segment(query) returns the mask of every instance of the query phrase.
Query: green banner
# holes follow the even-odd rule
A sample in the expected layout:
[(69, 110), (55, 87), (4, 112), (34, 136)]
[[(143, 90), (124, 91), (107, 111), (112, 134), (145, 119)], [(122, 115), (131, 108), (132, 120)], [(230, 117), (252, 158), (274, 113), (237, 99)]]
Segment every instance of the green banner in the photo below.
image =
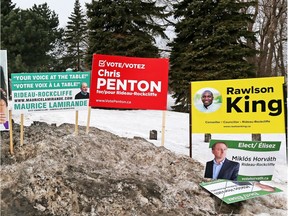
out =
[(12, 111), (21, 113), (25, 112), (48, 111), (55, 111), (81, 109), (87, 109), (89, 104), (90, 73), (90, 72), (46, 72), (42, 73), (19, 73), (11, 74), (12, 87), (12, 100), (13, 102)]
[[(52, 73), (19, 73), (11, 74), (12, 84), (12, 91), (35, 90), (41, 90), (62, 89), (68, 89), (79, 88), (80, 84), (83, 82), (90, 83), (90, 73), (88, 72), (54, 72)], [(41, 96), (43, 95), (38, 95)]]
[(252, 176), (252, 175), (250, 176), (238, 175), (237, 180), (240, 181), (271, 181), (273, 176), (272, 175), (260, 176)]
[(218, 142), (225, 142), (228, 146), (229, 148), (245, 150), (246, 151), (255, 151), (262, 152), (279, 151), (281, 144), (281, 142), (279, 141), (247, 141), (229, 140), (218, 140), (214, 139), (210, 141), (209, 147), (211, 148), (213, 144), (217, 143)]
[(274, 193), (283, 192), (280, 189), (275, 187), (271, 186), (269, 182), (262, 183), (260, 182), (239, 182), (224, 180), (214, 180), (216, 181), (204, 182), (200, 183), (200, 186), (207, 190), (214, 195), (225, 202), (225, 203), (229, 204), (246, 200), (261, 196), (268, 195)]

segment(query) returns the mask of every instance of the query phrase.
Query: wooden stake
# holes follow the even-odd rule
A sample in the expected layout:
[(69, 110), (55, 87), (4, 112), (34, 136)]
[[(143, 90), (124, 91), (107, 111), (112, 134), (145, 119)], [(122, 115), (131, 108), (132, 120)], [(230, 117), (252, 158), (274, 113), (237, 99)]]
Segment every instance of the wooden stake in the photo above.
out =
[(76, 110), (75, 115), (75, 134), (78, 135), (78, 112), (80, 111)]
[(89, 106), (88, 109), (88, 115), (87, 120), (86, 133), (87, 135), (89, 132), (90, 123), (91, 111), (91, 106)]
[(23, 146), (24, 140), (24, 114), (21, 114), (21, 118), (20, 131), (20, 146)]
[(12, 122), (12, 110), (9, 110), (9, 127), (10, 141), (10, 154), (13, 155), (14, 155), (14, 150), (13, 141), (13, 137)]
[(165, 136), (165, 129), (166, 115), (166, 111), (163, 111), (162, 114), (162, 135), (161, 142), (161, 146), (164, 146)]

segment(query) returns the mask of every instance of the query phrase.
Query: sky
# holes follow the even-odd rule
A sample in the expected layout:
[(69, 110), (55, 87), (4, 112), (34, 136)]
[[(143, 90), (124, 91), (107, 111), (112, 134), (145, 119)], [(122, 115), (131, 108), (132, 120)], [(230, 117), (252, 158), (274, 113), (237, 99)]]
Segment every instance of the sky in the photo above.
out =
[[(73, 12), (75, 0), (12, 0), (12, 2), (16, 4), (16, 7), (23, 9), (31, 8), (34, 4), (39, 5), (39, 4), (43, 4), (46, 2), (50, 9), (54, 11), (58, 15), (60, 26), (60, 27), (64, 27), (67, 23), (68, 22), (68, 18), (71, 14)], [(85, 3), (89, 3), (93, 0), (79, 0), (82, 10), (84, 11), (86, 10)]]
[[(75, 0), (13, 0), (11, 1), (17, 5), (15, 6), (24, 9), (31, 8), (34, 4), (38, 5), (46, 2), (50, 9), (56, 11), (54, 12), (58, 15), (59, 21), (59, 27), (64, 27), (66, 26), (68, 21), (69, 21), (68, 17), (72, 15), (70, 14), (73, 12)], [(158, 37), (157, 36), (156, 41), (156, 42), (159, 47), (163, 49), (168, 49), (167, 46), (167, 40), (162, 39)], [(171, 40), (175, 36), (173, 28), (169, 28), (165, 31), (167, 35)], [(79, 0), (81, 7), (82, 11), (86, 11), (86, 8), (85, 3), (89, 3), (93, 1), (91, 0)]]
[[(108, 131), (122, 137), (133, 138), (134, 136), (143, 138), (157, 146), (164, 144), (165, 148), (179, 155), (189, 156), (189, 114), (171, 111), (171, 107), (174, 102), (170, 95), (168, 95), (167, 111), (151, 110), (118, 110), (96, 109), (91, 109), (90, 127), (95, 127), (102, 130)], [(267, 183), (284, 191), (276, 195), (287, 197), (287, 172), (285, 142), (285, 134), (262, 134), (262, 141), (281, 141), (285, 145), (281, 145), (272, 180)], [(64, 123), (75, 124), (75, 111), (56, 111), (54, 112), (35, 112), (24, 114), (24, 126), (30, 126), (35, 121), (45, 122), (49, 124), (55, 124), (58, 126)], [(211, 160), (212, 153), (208, 146), (209, 144), (204, 142), (204, 134), (193, 134), (192, 139), (192, 158), (200, 162), (204, 165)], [(229, 135), (225, 134), (225, 140), (251, 140), (251, 134), (241, 134), (237, 135), (233, 134)], [(87, 126), (88, 114), (88, 110), (79, 110), (78, 117), (79, 115), (78, 124), (82, 126)], [(151, 130), (157, 130), (157, 140), (150, 140), (149, 135)], [(21, 116), (15, 113), (11, 115), (15, 123), (20, 124)], [(212, 134), (212, 139), (223, 139), (223, 135), (219, 134)], [(162, 133), (164, 131), (164, 138), (162, 143)], [(9, 106), (12, 106), (12, 102), (9, 102)], [(204, 169), (203, 174), (204, 177)]]

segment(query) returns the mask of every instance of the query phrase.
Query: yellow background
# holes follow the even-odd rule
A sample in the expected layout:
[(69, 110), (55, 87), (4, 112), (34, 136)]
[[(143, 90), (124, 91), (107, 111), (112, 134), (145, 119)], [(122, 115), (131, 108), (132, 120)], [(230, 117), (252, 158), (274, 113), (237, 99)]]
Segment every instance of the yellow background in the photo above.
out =
[[(207, 81), (191, 82), (191, 111), (192, 133), (285, 133), (285, 120), (284, 122), (285, 115), (283, 95), (283, 91), (284, 77), (271, 77), (269, 78), (237, 79), (238, 80), (227, 80)], [(208, 88), (216, 89), (222, 95), (222, 105), (217, 111), (209, 113), (200, 112), (195, 106), (195, 102), (194, 98), (197, 93), (199, 94), (199, 90)], [(263, 88), (274, 87), (274, 93), (232, 94), (227, 95), (227, 87), (232, 87), (235, 89), (243, 89), (252, 87), (257, 88)], [(276, 116), (269, 115), (269, 111), (273, 113), (276, 111), (270, 111), (268, 107), (268, 102), (271, 100), (281, 100), (282, 113)], [(243, 111), (242, 113), (237, 113), (233, 108), (231, 113), (227, 113), (227, 97), (231, 97), (233, 102), (236, 97), (243, 97), (237, 104)], [(261, 112), (259, 104), (256, 112), (252, 112), (252, 101), (257, 101), (263, 99), (266, 103), (266, 112)], [(249, 96), (250, 112), (244, 112), (244, 103), (246, 94)], [(242, 123), (242, 121), (264, 121), (266, 123)], [(229, 121), (235, 121), (235, 123), (223, 123)], [(207, 123), (209, 122), (220, 122), (218, 123)], [(272, 105), (276, 107), (276, 104)]]

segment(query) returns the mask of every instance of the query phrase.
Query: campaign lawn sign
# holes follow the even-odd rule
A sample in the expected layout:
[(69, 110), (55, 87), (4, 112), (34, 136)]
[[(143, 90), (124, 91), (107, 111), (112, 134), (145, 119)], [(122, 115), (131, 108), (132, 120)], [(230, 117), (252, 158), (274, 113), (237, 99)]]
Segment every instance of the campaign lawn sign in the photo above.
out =
[(143, 58), (94, 54), (93, 58), (91, 80), (91, 85), (89, 105), (93, 107), (119, 108), (130, 109), (143, 109), (166, 110), (167, 104), (168, 82), (168, 71), (169, 63), (168, 59), (162, 58)]
[[(233, 80), (194, 81), (196, 82), (191, 82), (191, 111), (192, 133), (210, 133), (229, 134), (252, 133), (285, 133), (285, 113), (283, 87), (284, 81), (284, 77), (267, 77), (265, 78), (237, 79)], [(206, 91), (210, 91), (213, 95), (213, 100), (211, 105), (204, 107), (202, 95)]]
[(279, 150), (281, 145), (281, 141), (250, 141), (228, 140), (219, 140), (211, 139), (209, 145), (210, 149), (214, 143), (223, 142), (228, 145), (227, 156), (226, 154), (227, 159), (240, 163), (240, 167), (237, 179), (237, 181), (268, 181), (272, 180), (273, 175), (275, 167), (277, 163), (277, 158), (279, 161)]
[(1, 120), (0, 127), (0, 131), (8, 131), (9, 129), (9, 107), (8, 109), (9, 97), (8, 78), (7, 56), (7, 50), (0, 50), (0, 62), (1, 72), (0, 76), (1, 80), (0, 91), (1, 96), (0, 99), (1, 99), (0, 103), (0, 111), (1, 119), (3, 118), (3, 121)]
[(82, 83), (87, 83), (88, 87), (90, 86), (90, 72), (55, 72), (47, 73), (49, 72), (41, 73), (17, 73), (11, 74), (12, 84), (12, 100), (13, 104), (12, 108), (13, 112), (21, 113), (45, 111), (58, 111), (73, 110), (88, 109), (89, 99), (79, 99), (75, 100), (75, 95), (80, 92), (80, 88)]
[(204, 182), (200, 183), (200, 186), (204, 188), (217, 197), (223, 201), (228, 204), (230, 204), (250, 199), (258, 197), (275, 193), (282, 192), (280, 189), (275, 187), (269, 186), (267, 182), (263, 184), (259, 182), (253, 182), (251, 183), (247, 182), (247, 184), (237, 184), (237, 182), (235, 182), (227, 180), (217, 180), (209, 182)]

